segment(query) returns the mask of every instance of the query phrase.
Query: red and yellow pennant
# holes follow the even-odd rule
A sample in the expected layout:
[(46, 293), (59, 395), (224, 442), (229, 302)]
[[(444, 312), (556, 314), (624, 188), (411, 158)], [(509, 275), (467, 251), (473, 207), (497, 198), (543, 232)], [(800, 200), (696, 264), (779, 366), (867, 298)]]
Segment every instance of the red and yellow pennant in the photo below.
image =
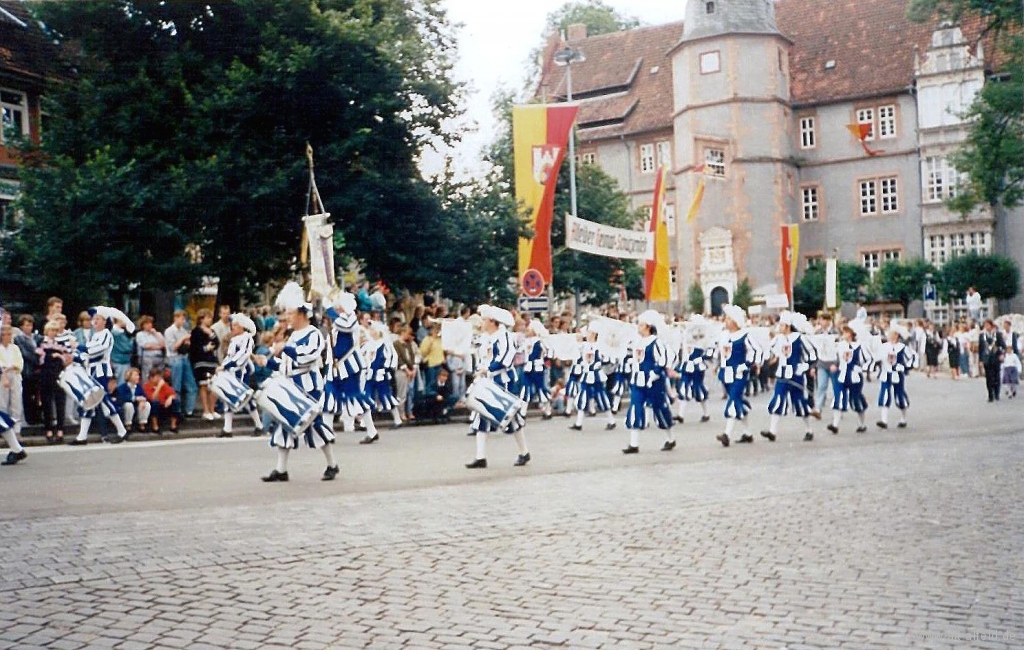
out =
[(705, 164), (696, 165), (693, 171), (701, 174), (696, 191), (692, 200), (685, 219), (686, 224), (692, 223), (695, 219), (699, 211), (705, 191), (705, 181), (706, 177), (705, 170)]
[(551, 231), (554, 196), (559, 170), (563, 161), (569, 136), (578, 111), (575, 105), (525, 105), (513, 107), (512, 119), (513, 133), (515, 188), (516, 199), (529, 210), (529, 225), (533, 231), (533, 238), (520, 238), (518, 257), (518, 276), (521, 281), (529, 269), (536, 269), (547, 284), (552, 281)]
[(863, 149), (868, 156), (878, 156), (883, 151), (870, 149), (867, 144), (867, 138), (871, 135), (873, 126), (870, 124), (853, 123), (846, 126), (851, 133), (860, 143)]
[(653, 302), (667, 302), (671, 300), (670, 281), (670, 255), (667, 226), (664, 216), (668, 171), (667, 166), (662, 166), (658, 171), (655, 185), (650, 227), (650, 232), (654, 233), (654, 259), (646, 261), (645, 274), (645, 300)]
[(793, 290), (799, 253), (799, 224), (787, 224), (781, 226), (782, 243), (781, 248), (781, 266), (784, 290), (789, 300), (789, 305), (793, 306)]

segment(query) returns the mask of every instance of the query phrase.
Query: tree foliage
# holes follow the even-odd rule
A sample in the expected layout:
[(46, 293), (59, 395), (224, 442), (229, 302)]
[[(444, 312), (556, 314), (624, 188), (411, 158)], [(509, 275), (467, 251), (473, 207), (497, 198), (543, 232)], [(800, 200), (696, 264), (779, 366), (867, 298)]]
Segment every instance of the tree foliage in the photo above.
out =
[(906, 261), (891, 261), (884, 264), (878, 271), (873, 280), (875, 293), (882, 299), (901, 303), (905, 314), (911, 302), (922, 299), (924, 286), (929, 274), (937, 278), (938, 272), (932, 264), (920, 258), (914, 258)]
[(1020, 288), (1020, 271), (1013, 259), (998, 255), (981, 255), (972, 253), (952, 258), (943, 265), (940, 275), (940, 289), (946, 296), (963, 297), (969, 287), (974, 287), (985, 299), (1010, 300), (1018, 295)]
[(749, 308), (753, 303), (754, 299), (752, 287), (748, 278), (745, 277), (739, 284), (736, 289), (732, 299), (733, 304), (745, 310)]
[[(311, 143), (316, 153), (318, 185), (347, 254), (392, 284), (424, 289), (441, 279), (423, 271), (423, 255), (442, 254), (437, 244), (445, 233), (439, 200), (416, 170), (416, 158), (425, 142), (443, 136), (442, 122), (455, 114), (459, 88), (449, 78), (453, 38), (439, 0), (234, 0), (226, 2), (133, 0), (33, 4), (54, 37), (65, 45), (77, 74), (72, 82), (47, 90), (47, 134), (42, 146), (45, 163), (24, 170), (26, 262), (44, 287), (68, 293), (68, 277), (84, 286), (73, 289), (97, 300), (106, 289), (134, 281), (149, 289), (177, 289), (206, 275), (219, 276), (222, 298), (234, 301), (242, 288), (292, 273), (297, 255), (307, 190), (305, 144)], [(94, 241), (115, 242), (119, 252), (95, 255)], [(82, 264), (69, 276), (67, 259)]]
[(699, 282), (693, 282), (688, 289), (687, 306), (690, 313), (700, 315), (704, 314), (705, 310), (705, 298), (703, 288)]
[(577, 0), (571, 2), (567, 2), (557, 9), (549, 13), (547, 17), (547, 28), (555, 33), (560, 33), (567, 30), (570, 25), (577, 24), (583, 24), (587, 26), (587, 36), (593, 36), (631, 29), (639, 26), (640, 22), (636, 17), (624, 15), (601, 0)]
[[(808, 267), (804, 274), (794, 288), (794, 305), (797, 311), (809, 316), (815, 315), (824, 306), (825, 296), (826, 264), (822, 263)], [(867, 270), (859, 265), (847, 262), (839, 262), (837, 267), (840, 298), (841, 302), (855, 302), (863, 299), (865, 288), (870, 284), (870, 276)]]

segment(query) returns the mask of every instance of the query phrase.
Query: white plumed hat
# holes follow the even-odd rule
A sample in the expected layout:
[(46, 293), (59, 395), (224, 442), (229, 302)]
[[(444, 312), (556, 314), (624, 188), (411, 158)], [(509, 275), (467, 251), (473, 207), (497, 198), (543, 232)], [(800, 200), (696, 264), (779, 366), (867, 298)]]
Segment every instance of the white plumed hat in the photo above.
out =
[(244, 329), (251, 334), (255, 334), (257, 330), (256, 326), (253, 320), (243, 313), (234, 313), (230, 318), (231, 323), (240, 325)]
[(735, 305), (727, 304), (722, 306), (722, 310), (726, 317), (734, 321), (740, 329), (746, 327), (747, 321), (746, 312), (740, 307)]
[(665, 326), (665, 319), (660, 313), (654, 310), (647, 310), (639, 315), (638, 319), (638, 323), (647, 325), (656, 328), (661, 328)]
[(285, 310), (293, 310), (310, 312), (313, 306), (305, 300), (304, 293), (301, 287), (295, 282), (288, 282), (278, 294), (275, 304), (278, 308)]

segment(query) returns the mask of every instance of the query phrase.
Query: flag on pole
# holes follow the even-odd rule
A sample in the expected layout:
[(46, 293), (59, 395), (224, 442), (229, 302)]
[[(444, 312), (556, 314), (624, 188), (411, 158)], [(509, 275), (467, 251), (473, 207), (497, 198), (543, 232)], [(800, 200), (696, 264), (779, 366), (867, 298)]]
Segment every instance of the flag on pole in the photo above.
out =
[(826, 262), (825, 299), (825, 307), (828, 309), (837, 309), (839, 306), (838, 265), (838, 260), (835, 258), (828, 258)]
[(799, 253), (799, 224), (787, 224), (781, 226), (782, 235), (781, 258), (781, 265), (784, 289), (789, 301), (789, 306), (793, 307), (793, 290)]
[(669, 266), (670, 256), (667, 226), (664, 218), (665, 200), (668, 172), (667, 166), (661, 166), (656, 177), (650, 227), (650, 232), (654, 233), (654, 259), (646, 261), (645, 276), (645, 300), (653, 302), (667, 302), (671, 300), (670, 281), (670, 270)]
[(685, 223), (692, 223), (697, 215), (704, 195), (705, 187), (705, 164), (696, 165), (693, 171), (701, 174), (696, 191), (692, 200), (685, 219)]
[(863, 149), (868, 156), (878, 156), (883, 151), (870, 149), (867, 144), (867, 138), (871, 135), (873, 127), (871, 124), (852, 123), (846, 126), (851, 133), (860, 143)]
[(551, 231), (554, 196), (559, 169), (563, 161), (569, 136), (578, 111), (577, 105), (524, 105), (513, 107), (512, 121), (513, 131), (515, 189), (516, 200), (529, 210), (529, 225), (533, 232), (532, 238), (520, 238), (518, 257), (518, 274), (521, 281), (529, 269), (537, 270), (548, 284), (552, 279)]

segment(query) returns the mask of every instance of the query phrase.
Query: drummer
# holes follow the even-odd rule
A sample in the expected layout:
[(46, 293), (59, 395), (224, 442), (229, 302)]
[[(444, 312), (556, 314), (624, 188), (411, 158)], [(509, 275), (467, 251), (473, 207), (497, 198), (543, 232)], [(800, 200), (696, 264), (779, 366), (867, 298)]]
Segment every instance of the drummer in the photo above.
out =
[(108, 386), (114, 375), (113, 369), (110, 359), (114, 343), (111, 331), (114, 317), (119, 319), (130, 332), (134, 331), (134, 324), (119, 310), (102, 306), (89, 310), (92, 317), (92, 333), (85, 345), (80, 345), (75, 355), (75, 361), (84, 368), (103, 390), (103, 400), (97, 407), (87, 410), (79, 406), (80, 428), (78, 436), (67, 444), (74, 446), (86, 445), (90, 426), (98, 410), (114, 425), (118, 437), (105, 439), (111, 443), (120, 443), (128, 438), (128, 432), (108, 391)]
[[(242, 313), (235, 313), (230, 318), (230, 330), (231, 338), (222, 364), (218, 371), (232, 373), (236, 379), (244, 385), (248, 385), (248, 381), (254, 370), (254, 365), (252, 359), (254, 347), (255, 323), (246, 315)], [(253, 436), (260, 436), (263, 432), (262, 422), (255, 401), (250, 398), (242, 409), (248, 412), (254, 423)], [(235, 412), (229, 404), (225, 404), (223, 430), (217, 437), (230, 438), (233, 434), (233, 416)]]
[(630, 433), (629, 446), (621, 451), (625, 454), (639, 454), (639, 432), (647, 427), (647, 407), (651, 408), (658, 427), (665, 432), (666, 439), (661, 451), (671, 451), (677, 446), (671, 429), (673, 422), (668, 391), (668, 376), (672, 360), (666, 346), (658, 337), (658, 330), (665, 327), (664, 319), (657, 311), (649, 310), (639, 316), (638, 329), (641, 339), (635, 346), (635, 368), (630, 379), (630, 402), (626, 416), (626, 426)]
[(768, 430), (761, 431), (761, 435), (773, 443), (776, 439), (781, 418), (792, 407), (794, 415), (802, 419), (805, 431), (804, 441), (813, 441), (810, 420), (810, 407), (806, 382), (809, 371), (817, 361), (817, 355), (814, 347), (803, 333), (808, 330), (809, 325), (805, 316), (796, 312), (783, 311), (779, 318), (778, 335), (772, 340), (770, 354), (777, 360), (776, 379), (773, 396), (768, 405), (770, 422)]
[(326, 411), (341, 418), (345, 433), (355, 431), (355, 419), (362, 416), (362, 423), (367, 433), (360, 444), (371, 444), (379, 439), (372, 415), (373, 402), (366, 394), (362, 377), (364, 366), (360, 353), (359, 338), (361, 331), (356, 312), (357, 304), (355, 295), (343, 291), (337, 299), (325, 298), (323, 302), (326, 316), (331, 319), (332, 326), (328, 360), (326, 394)]
[[(511, 392), (515, 379), (513, 364), (516, 353), (516, 347), (511, 334), (507, 328), (514, 325), (514, 319), (510, 311), (489, 305), (482, 305), (479, 310), (482, 317), (482, 330), (491, 342), (491, 355), (489, 365), (476, 373), (476, 381), (485, 381), (489, 378), (506, 392)], [(497, 431), (497, 425), (474, 411), (471, 427), (476, 435), (476, 459), (465, 467), (474, 469), (487, 467), (486, 452), (487, 434)], [(514, 465), (518, 467), (525, 466), (531, 459), (522, 429), (526, 422), (518, 409), (506, 428), (505, 433), (513, 434), (519, 453)]]
[[(256, 356), (256, 364), (281, 372), (323, 409), (324, 403), (324, 381), (320, 371), (325, 347), (325, 341), (320, 331), (310, 323), (312, 305), (304, 300), (302, 289), (295, 282), (289, 282), (278, 296), (277, 306), (285, 310), (292, 331), (287, 341), (274, 344), (271, 358)], [(308, 447), (321, 449), (327, 462), (327, 467), (322, 477), (324, 481), (334, 480), (340, 471), (333, 454), (334, 433), (330, 421), (321, 414), (303, 431), (287, 431), (279, 422), (271, 430), (270, 445), (277, 449), (277, 465), (269, 475), (262, 477), (263, 482), (285, 482), (289, 480), (287, 465), (289, 450), (298, 448), (300, 433)]]

